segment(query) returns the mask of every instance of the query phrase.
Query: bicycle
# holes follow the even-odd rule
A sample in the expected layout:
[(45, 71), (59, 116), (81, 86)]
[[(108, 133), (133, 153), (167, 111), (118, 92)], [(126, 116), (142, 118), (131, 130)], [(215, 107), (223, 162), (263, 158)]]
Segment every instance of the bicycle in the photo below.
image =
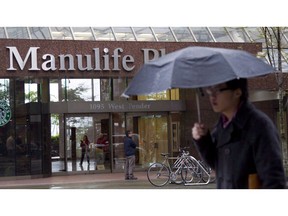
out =
[[(160, 187), (161, 187), (167, 184), (168, 182), (177, 184), (181, 184), (183, 183), (183, 179), (181, 174), (182, 172), (182, 168), (185, 167), (186, 157), (188, 153), (183, 150), (181, 155), (175, 158), (176, 157), (169, 157), (169, 153), (161, 153), (161, 156), (165, 157), (162, 163), (156, 162), (150, 165), (147, 171), (147, 177), (150, 183), (155, 186)], [(171, 159), (176, 159), (176, 160), (171, 167), (170, 165), (169, 160), (173, 160)]]

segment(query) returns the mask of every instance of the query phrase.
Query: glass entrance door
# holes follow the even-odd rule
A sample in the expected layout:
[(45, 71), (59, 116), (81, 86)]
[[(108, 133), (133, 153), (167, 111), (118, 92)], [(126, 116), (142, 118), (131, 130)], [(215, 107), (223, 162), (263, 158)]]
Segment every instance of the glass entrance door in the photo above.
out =
[(136, 169), (140, 169), (147, 168), (151, 163), (162, 160), (161, 153), (163, 152), (168, 153), (168, 123), (167, 114), (163, 113), (114, 113), (113, 116), (113, 131), (112, 140), (114, 169), (119, 170), (124, 170), (125, 157), (124, 146), (124, 141), (125, 131), (128, 129), (133, 132), (132, 140), (133, 139), (137, 146), (136, 151)]
[[(51, 162), (54, 163), (52, 166), (53, 167), (52, 172), (66, 171), (70, 172), (77, 171), (93, 171), (109, 169), (110, 165), (109, 157), (110, 159), (109, 142), (109, 114), (67, 114), (63, 116), (63, 130), (60, 129), (59, 148), (59, 160)], [(81, 141), (85, 135), (88, 137), (88, 145), (82, 148), (81, 145)]]

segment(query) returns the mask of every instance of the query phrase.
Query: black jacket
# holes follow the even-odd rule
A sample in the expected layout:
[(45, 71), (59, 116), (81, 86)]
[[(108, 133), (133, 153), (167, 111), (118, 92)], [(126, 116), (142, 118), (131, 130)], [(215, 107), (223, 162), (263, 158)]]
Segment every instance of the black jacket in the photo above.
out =
[(215, 169), (217, 177), (217, 188), (236, 188), (240, 189), (244, 188), (248, 188), (248, 178), (249, 174), (257, 173), (261, 183), (261, 188), (285, 188), (286, 181), (282, 161), (282, 157), (280, 141), (278, 132), (274, 124), (269, 117), (257, 109), (251, 104), (251, 103), (247, 102), (242, 104), (236, 115), (227, 127), (223, 129), (221, 119), (218, 123), (213, 131), (206, 136), (195, 142), (197, 148), (203, 158), (211, 167)]
[(136, 144), (132, 139), (132, 138), (125, 136), (124, 140), (124, 144), (125, 156), (130, 156), (135, 155), (136, 148)]

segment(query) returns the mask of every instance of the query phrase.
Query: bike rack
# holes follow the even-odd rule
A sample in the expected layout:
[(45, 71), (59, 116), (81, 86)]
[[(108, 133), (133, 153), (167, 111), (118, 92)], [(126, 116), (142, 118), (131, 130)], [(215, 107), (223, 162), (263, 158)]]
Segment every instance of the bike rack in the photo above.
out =
[[(201, 172), (204, 172), (207, 176), (208, 178), (206, 182), (202, 182), (190, 183), (185, 183), (184, 181), (184, 185), (186, 186), (201, 185), (205, 185), (209, 184), (210, 180), (210, 175), (198, 160), (197, 160), (192, 156), (190, 154), (189, 159), (191, 159), (201, 170)], [(197, 174), (196, 172), (195, 174)]]
[[(150, 168), (157, 165), (158, 164), (164, 167), (169, 170), (169, 179), (165, 183), (160, 185), (161, 186), (162, 186), (166, 185), (169, 181), (171, 183), (182, 184), (186, 186), (202, 185), (206, 185), (209, 184), (211, 177), (209, 170), (209, 166), (207, 169), (206, 166), (200, 161), (199, 161), (189, 154), (189, 152), (183, 150), (181, 156), (175, 157), (170, 157), (169, 158), (168, 153), (161, 153), (161, 155), (165, 158), (163, 162), (161, 163), (155, 163), (151, 164), (147, 172), (148, 179), (152, 185), (156, 186), (160, 186), (159, 185), (152, 183), (148, 175)], [(186, 178), (187, 176), (183, 177), (183, 172), (182, 174), (184, 168), (187, 168), (188, 173), (188, 178)], [(168, 160), (172, 160), (171, 159), (175, 160), (172, 166), (169, 164)], [(180, 172), (181, 177), (181, 181), (182, 182), (178, 181), (177, 177), (179, 174), (179, 170)], [(160, 175), (161, 176), (158, 172), (157, 176), (157, 180)], [(174, 172), (173, 169), (177, 169)], [(162, 169), (159, 171), (162, 172)], [(191, 174), (191, 179), (190, 177)], [(196, 180), (197, 182), (194, 181)]]

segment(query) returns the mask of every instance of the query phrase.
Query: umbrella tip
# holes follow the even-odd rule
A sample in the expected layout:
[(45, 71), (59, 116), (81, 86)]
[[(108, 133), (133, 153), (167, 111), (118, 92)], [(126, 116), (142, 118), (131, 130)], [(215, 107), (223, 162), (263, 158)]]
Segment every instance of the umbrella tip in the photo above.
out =
[(122, 93), (121, 96), (122, 97), (129, 98), (131, 96), (124, 94), (126, 93)]

